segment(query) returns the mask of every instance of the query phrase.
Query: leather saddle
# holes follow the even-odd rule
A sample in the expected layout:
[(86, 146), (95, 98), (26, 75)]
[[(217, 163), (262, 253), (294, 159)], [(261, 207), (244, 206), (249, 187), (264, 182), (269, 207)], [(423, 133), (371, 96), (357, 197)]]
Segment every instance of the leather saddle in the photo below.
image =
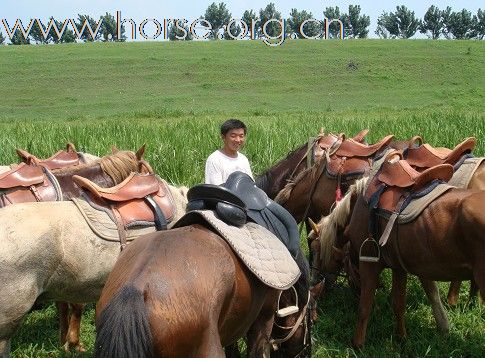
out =
[(340, 176), (346, 178), (360, 176), (369, 171), (371, 167), (372, 162), (377, 155), (391, 142), (394, 137), (392, 134), (385, 137), (377, 143), (370, 145), (358, 142), (352, 138), (347, 139), (342, 135), (340, 139), (333, 146), (328, 149), (327, 165), (326, 166), (327, 174), (332, 177)]
[[(316, 141), (316, 145), (314, 151), (315, 160), (322, 157), (326, 151), (330, 149), (337, 141), (342, 140), (346, 136), (342, 133), (337, 135), (332, 133), (324, 134), (323, 129), (322, 129)], [(364, 143), (365, 137), (368, 133), (369, 129), (363, 129), (352, 138), (355, 141), (359, 143)]]
[(415, 147), (411, 147), (406, 149), (403, 154), (404, 157), (408, 163), (419, 171), (441, 164), (450, 164), (454, 166), (458, 163), (463, 156), (471, 153), (476, 144), (476, 140), (473, 136), (466, 139), (461, 143), (457, 145), (454, 149), (442, 148), (443, 147), (435, 148), (426, 143)]
[(382, 209), (391, 212), (399, 212), (403, 210), (408, 203), (404, 200), (412, 198), (412, 194), (422, 192), (429, 187), (437, 183), (449, 181), (453, 175), (453, 167), (449, 164), (440, 164), (419, 172), (412, 167), (407, 161), (402, 159), (402, 155), (399, 151), (394, 151), (389, 154), (379, 170), (372, 179), (366, 190), (365, 197), (367, 201), (373, 209)]
[(24, 163), (18, 165), (14, 165), (11, 170), (0, 174), (0, 207), (2, 207), (16, 203), (33, 202), (56, 201), (62, 200), (62, 194), (56, 180), (50, 172), (41, 166), (31, 165)]
[(189, 190), (187, 194), (189, 202), (187, 206), (187, 211), (208, 209), (215, 210), (219, 218), (229, 224), (240, 227), (250, 220), (264, 227), (270, 231), (282, 241), (294, 257), (295, 257), (299, 249), (299, 243), (300, 239), (296, 221), (284, 208), (269, 198), (264, 191), (258, 188), (250, 176), (241, 172), (235, 172), (230, 175), (225, 183), (220, 186), (205, 184), (196, 185)]
[(79, 165), (81, 163), (81, 159), (74, 146), (72, 143), (68, 143), (65, 150), (60, 150), (50, 157), (46, 159), (40, 159), (28, 152), (22, 149), (18, 149), (16, 150), (22, 162), (30, 164), (30, 163), (43, 166), (50, 170)]
[(126, 242), (126, 230), (134, 226), (147, 226), (154, 225), (157, 230), (166, 230), (169, 222), (173, 220), (175, 209), (174, 203), (168, 187), (164, 181), (154, 174), (146, 174), (132, 173), (122, 183), (110, 188), (104, 188), (100, 187), (88, 179), (80, 176), (74, 175), (72, 179), (84, 192), (88, 200), (101, 207), (111, 210), (116, 223), (122, 244)]

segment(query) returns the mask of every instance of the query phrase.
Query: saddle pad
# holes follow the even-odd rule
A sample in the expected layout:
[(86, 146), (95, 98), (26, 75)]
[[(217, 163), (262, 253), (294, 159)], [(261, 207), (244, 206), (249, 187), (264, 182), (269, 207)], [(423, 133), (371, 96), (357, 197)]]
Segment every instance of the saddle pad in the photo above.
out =
[(454, 186), (447, 184), (438, 184), (431, 192), (419, 198), (412, 200), (401, 213), (396, 220), (400, 224), (404, 224), (412, 221), (418, 217), (421, 213), (428, 205), (446, 192)]
[(229, 225), (219, 219), (213, 211), (209, 210), (195, 210), (186, 214), (175, 223), (173, 227), (181, 227), (197, 223), (207, 223), (212, 230), (223, 237), (246, 266), (252, 272), (266, 285), (275, 289), (284, 290), (289, 288), (298, 280), (300, 273), (298, 266), (285, 246), (279, 240), (275, 235), (263, 227), (255, 223), (249, 222), (244, 226), (240, 228)]
[[(96, 204), (90, 203), (83, 198), (72, 198), (71, 200), (79, 210), (94, 233), (99, 237), (108, 241), (120, 242), (117, 226), (111, 215), (110, 210), (99, 206), (95, 209)], [(137, 237), (146, 234), (157, 231), (153, 223), (146, 223), (146, 225), (129, 226), (131, 227), (126, 228), (126, 241), (131, 241)], [(168, 224), (168, 229), (170, 227), (173, 222)]]
[(448, 183), (449, 184), (458, 188), (467, 188), (470, 182), (473, 175), (478, 168), (481, 163), (485, 160), (485, 157), (481, 157), (477, 158), (467, 158), (459, 168), (457, 169)]

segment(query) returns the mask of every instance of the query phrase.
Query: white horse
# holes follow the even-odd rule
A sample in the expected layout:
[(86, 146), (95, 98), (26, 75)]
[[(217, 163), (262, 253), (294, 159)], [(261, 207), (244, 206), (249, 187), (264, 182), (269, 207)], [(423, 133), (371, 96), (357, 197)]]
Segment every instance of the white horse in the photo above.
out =
[[(0, 217), (0, 281), (3, 285), (0, 297), (0, 353), (4, 358), (9, 356), (10, 348), (10, 340), (35, 301), (53, 300), (83, 303), (97, 301), (107, 277), (114, 265), (120, 252), (120, 243), (102, 239), (93, 232), (74, 202), (61, 202), (27, 203), (13, 205), (3, 208)], [(169, 186), (176, 208), (173, 223), (185, 213), (187, 188)]]

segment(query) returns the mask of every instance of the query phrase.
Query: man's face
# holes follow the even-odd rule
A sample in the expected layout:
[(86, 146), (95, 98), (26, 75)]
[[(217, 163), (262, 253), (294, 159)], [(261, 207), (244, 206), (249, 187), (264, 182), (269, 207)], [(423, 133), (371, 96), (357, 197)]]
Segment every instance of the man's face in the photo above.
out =
[(222, 135), (223, 143), (224, 141), (224, 146), (225, 148), (235, 152), (235, 151), (239, 151), (242, 147), (245, 141), (245, 133), (243, 128), (238, 128), (240, 129), (234, 129), (230, 130), (225, 134), (227, 135)]

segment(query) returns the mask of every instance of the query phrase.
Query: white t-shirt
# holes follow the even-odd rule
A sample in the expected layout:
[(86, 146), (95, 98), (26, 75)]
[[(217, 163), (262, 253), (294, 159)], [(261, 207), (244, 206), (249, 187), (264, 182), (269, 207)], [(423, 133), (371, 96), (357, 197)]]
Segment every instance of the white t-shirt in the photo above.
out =
[(215, 150), (207, 159), (205, 169), (205, 183), (210, 184), (219, 185), (225, 183), (229, 175), (236, 171), (240, 171), (250, 175), (254, 180), (247, 157), (243, 154), (238, 152), (238, 156), (234, 158), (226, 155), (219, 150)]

